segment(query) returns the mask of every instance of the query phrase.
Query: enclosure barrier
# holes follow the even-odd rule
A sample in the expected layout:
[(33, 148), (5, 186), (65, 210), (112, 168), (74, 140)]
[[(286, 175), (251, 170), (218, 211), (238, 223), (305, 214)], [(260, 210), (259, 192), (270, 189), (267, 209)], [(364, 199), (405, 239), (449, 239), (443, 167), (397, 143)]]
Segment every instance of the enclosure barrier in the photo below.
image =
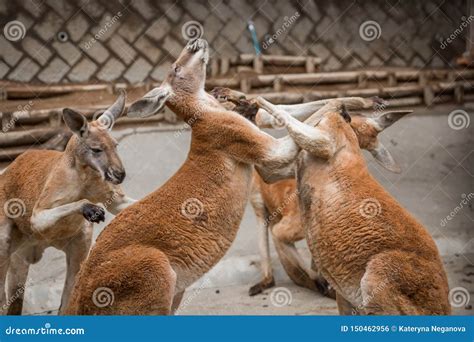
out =
[[(353, 96), (370, 97), (377, 96), (389, 101), (389, 107), (396, 107), (424, 105), (429, 106), (445, 103), (462, 103), (474, 101), (474, 70), (442, 70), (438, 69), (424, 70), (388, 69), (330, 72), (315, 72), (319, 67), (320, 59), (316, 57), (292, 56), (267, 56), (241, 55), (234, 58), (224, 58), (212, 61), (209, 68), (210, 77), (205, 85), (208, 90), (217, 87), (227, 87), (246, 93), (250, 99), (261, 95), (273, 103), (291, 104), (328, 98)], [(57, 99), (66, 94), (93, 93), (95, 98), (97, 94), (116, 94), (121, 89), (143, 93), (158, 85), (158, 83), (149, 83), (133, 87), (121, 83), (117, 84), (42, 85), (4, 84), (0, 93), (2, 103), (0, 145), (0, 162), (10, 162), (33, 145), (37, 148), (63, 150), (70, 136), (70, 132), (64, 127), (61, 114), (63, 108), (53, 104), (53, 101), (39, 109), (16, 105), (18, 100)], [(120, 118), (115, 124), (120, 127), (152, 124), (159, 129), (167, 130), (176, 129), (177, 120), (173, 113), (165, 111), (149, 118)], [(110, 100), (103, 100), (93, 105), (77, 106), (73, 102), (67, 105), (76, 109), (85, 114), (89, 119), (96, 117), (110, 105)]]

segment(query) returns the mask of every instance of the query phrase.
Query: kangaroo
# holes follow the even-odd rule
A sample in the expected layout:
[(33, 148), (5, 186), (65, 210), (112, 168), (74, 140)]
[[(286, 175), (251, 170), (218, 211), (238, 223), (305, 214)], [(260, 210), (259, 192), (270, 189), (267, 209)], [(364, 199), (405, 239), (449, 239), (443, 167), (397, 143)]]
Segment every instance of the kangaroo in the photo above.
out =
[[(61, 300), (60, 313), (64, 310), (81, 263), (86, 257), (91, 244), (92, 234), (92, 224), (104, 221), (105, 210), (95, 203), (103, 203), (111, 213), (115, 214), (135, 201), (125, 196), (120, 186), (125, 177), (125, 171), (116, 149), (117, 143), (108, 132), (115, 120), (122, 114), (125, 104), (125, 93), (122, 93), (115, 103), (96, 120), (89, 124), (82, 114), (67, 108), (63, 110), (63, 117), (67, 127), (73, 132), (64, 152), (41, 150), (31, 150), (21, 154), (0, 176), (0, 225), (0, 296), (3, 311), (9, 314), (21, 314), (23, 305), (23, 296), (28, 275), (29, 265), (39, 261), (45, 249), (51, 246), (66, 252), (67, 273)], [(6, 279), (8, 279), (8, 297), (5, 292)]]
[[(272, 184), (267, 184), (255, 170), (253, 177), (252, 193), (250, 197), (250, 201), (257, 218), (262, 278), (258, 283), (250, 287), (249, 292), (250, 296), (256, 295), (275, 285), (269, 247), (269, 232), (270, 232), (280, 261), (291, 280), (298, 285), (321, 293), (331, 298), (335, 298), (335, 292), (315, 268), (314, 262), (309, 269), (294, 244), (306, 237), (300, 218), (296, 185), (295, 180), (282, 180)], [(378, 134), (409, 112), (386, 112), (372, 118), (357, 114), (351, 114), (352, 120), (350, 124), (358, 139), (360, 148), (371, 151), (376, 161), (387, 170), (398, 173), (400, 170), (390, 153), (377, 139)], [(265, 126), (270, 120), (260, 118), (269, 114), (264, 109), (259, 107), (255, 99), (247, 100), (245, 94), (226, 88), (216, 87), (210, 93), (228, 107), (239, 113), (255, 124), (257, 120)], [(295, 105), (277, 105), (276, 107), (285, 111), (292, 110), (292, 116), (297, 117), (300, 121), (306, 119), (310, 113), (301, 109), (312, 106), (316, 109), (321, 106), (319, 100), (315, 102)]]
[[(296, 184), (296, 180), (282, 180), (273, 184), (268, 184), (260, 177), (258, 173), (254, 172), (254, 179), (250, 201), (256, 215), (259, 228), (259, 246), (263, 279), (249, 289), (249, 295), (255, 295), (275, 285), (268, 245), (268, 231), (270, 232), (280, 261), (291, 280), (297, 285), (321, 292), (324, 295), (335, 299), (335, 293), (329, 285), (312, 264), (312, 268), (307, 267), (302, 257), (295, 247), (295, 243), (305, 238), (304, 228), (301, 223)], [(383, 166), (393, 172), (397, 172), (397, 168), (393, 163), (388, 150), (378, 141), (377, 136), (381, 131), (391, 125), (403, 116), (394, 116), (392, 111), (370, 119), (361, 115), (352, 115), (351, 126), (358, 138), (360, 148), (372, 151), (375, 159)]]
[[(307, 241), (317, 267), (335, 290), (339, 314), (372, 314), (395, 315), (401, 314), (436, 315), (448, 315), (451, 310), (448, 298), (448, 286), (446, 274), (437, 248), (429, 232), (389, 194), (369, 173), (360, 149), (356, 134), (348, 123), (350, 116), (333, 111), (312, 121), (311, 125), (301, 123), (263, 99), (259, 97), (258, 104), (272, 115), (285, 122), (289, 134), (302, 149), (297, 161), (297, 184), (302, 221), (305, 228)], [(332, 105), (338, 105), (336, 100)]]

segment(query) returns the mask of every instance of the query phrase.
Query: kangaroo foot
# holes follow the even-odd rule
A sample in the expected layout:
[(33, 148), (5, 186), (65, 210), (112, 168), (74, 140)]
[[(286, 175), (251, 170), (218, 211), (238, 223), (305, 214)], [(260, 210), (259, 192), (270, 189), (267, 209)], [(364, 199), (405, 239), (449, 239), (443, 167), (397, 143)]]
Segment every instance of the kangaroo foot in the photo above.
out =
[(317, 290), (322, 294), (327, 297), (334, 299), (336, 299), (336, 293), (334, 289), (332, 287), (324, 278), (320, 277), (314, 280)]
[(254, 296), (263, 292), (264, 290), (272, 287), (275, 286), (275, 282), (273, 277), (269, 277), (271, 278), (264, 278), (263, 280), (249, 288), (249, 296)]

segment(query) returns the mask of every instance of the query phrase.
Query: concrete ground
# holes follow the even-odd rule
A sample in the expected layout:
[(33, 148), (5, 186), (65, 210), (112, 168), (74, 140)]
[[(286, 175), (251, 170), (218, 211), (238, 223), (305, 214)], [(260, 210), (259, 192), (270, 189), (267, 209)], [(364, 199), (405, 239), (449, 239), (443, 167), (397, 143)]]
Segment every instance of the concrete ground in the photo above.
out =
[[(403, 170), (400, 175), (388, 173), (375, 164), (371, 157), (367, 157), (372, 173), (395, 198), (429, 229), (441, 252), (449, 277), (450, 288), (456, 288), (453, 298), (454, 314), (474, 314), (471, 306), (474, 295), (474, 233), (473, 229), (474, 211), (472, 200), (462, 205), (462, 199), (474, 197), (474, 134), (474, 109), (442, 106), (431, 109), (417, 109), (416, 113), (402, 120), (382, 134), (381, 140), (399, 162)], [(264, 294), (251, 297), (247, 295), (248, 288), (259, 280), (257, 238), (254, 215), (249, 205), (246, 212), (237, 237), (232, 247), (218, 265), (187, 291), (178, 313), (184, 315), (190, 314), (297, 315), (313, 314), (318, 315), (337, 314), (335, 301), (292, 284), (275, 255), (273, 262), (276, 272), (276, 289), (268, 289)], [(153, 126), (141, 129), (127, 129), (113, 133), (120, 141), (120, 150), (128, 175), (123, 187), (131, 197), (140, 198), (157, 188), (167, 180), (184, 161), (190, 141), (190, 131), (158, 132)], [(53, 314), (57, 312), (64, 279), (65, 259), (63, 253), (49, 248), (41, 261), (30, 269), (29, 284), (26, 291), (24, 314)], [(460, 115), (471, 122), (468, 127), (456, 130), (449, 126), (448, 114), (459, 109), (469, 112), (469, 116)], [(309, 261), (309, 255), (303, 242), (298, 245)], [(95, 227), (96, 236), (105, 225)], [(451, 219), (441, 224), (448, 215)]]

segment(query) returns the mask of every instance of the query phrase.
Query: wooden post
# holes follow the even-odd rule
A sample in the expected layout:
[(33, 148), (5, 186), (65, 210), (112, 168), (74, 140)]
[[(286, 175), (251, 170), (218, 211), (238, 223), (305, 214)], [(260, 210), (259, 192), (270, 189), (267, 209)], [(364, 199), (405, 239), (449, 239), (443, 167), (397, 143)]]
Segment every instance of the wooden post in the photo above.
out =
[(273, 86), (275, 92), (281, 92), (283, 88), (283, 83), (281, 77), (277, 77), (274, 81)]
[(60, 127), (62, 122), (62, 113), (59, 111), (58, 111), (54, 110), (56, 111), (51, 111), (49, 118), (49, 122), (51, 127)]
[(254, 71), (258, 74), (262, 74), (263, 72), (263, 60), (261, 56), (255, 56), (254, 60), (253, 61), (253, 65)]
[(364, 72), (360, 72), (360, 74), (358, 76), (358, 87), (361, 88), (366, 88), (367, 86), (367, 80), (368, 78), (366, 73)]
[(461, 104), (464, 102), (464, 87), (462, 83), (458, 83), (455, 85), (454, 92), (454, 96), (456, 103)]
[(223, 75), (227, 74), (229, 70), (230, 62), (229, 58), (225, 57), (222, 57), (220, 61), (221, 61), (220, 74)]
[(219, 71), (219, 67), (218, 60), (214, 58), (214, 59), (211, 60), (210, 70), (211, 72), (211, 77), (216, 77), (218, 75)]
[(388, 85), (391, 87), (393, 87), (397, 85), (397, 80), (396, 76), (394, 72), (389, 72), (388, 75)]
[(11, 130), (15, 127), (15, 121), (11, 112), (3, 112), (1, 122), (2, 132), (7, 132)]
[(423, 91), (423, 97), (425, 105), (429, 107), (430, 106), (433, 104), (433, 101), (435, 97), (434, 94), (433, 90), (431, 86), (427, 84), (427, 85), (424, 86)]
[(251, 88), (251, 83), (249, 78), (245, 77), (243, 77), (240, 81), (240, 90), (244, 93), (249, 93)]
[(311, 73), (315, 72), (315, 65), (313, 57), (307, 57), (306, 60), (306, 66), (305, 64), (306, 73)]

